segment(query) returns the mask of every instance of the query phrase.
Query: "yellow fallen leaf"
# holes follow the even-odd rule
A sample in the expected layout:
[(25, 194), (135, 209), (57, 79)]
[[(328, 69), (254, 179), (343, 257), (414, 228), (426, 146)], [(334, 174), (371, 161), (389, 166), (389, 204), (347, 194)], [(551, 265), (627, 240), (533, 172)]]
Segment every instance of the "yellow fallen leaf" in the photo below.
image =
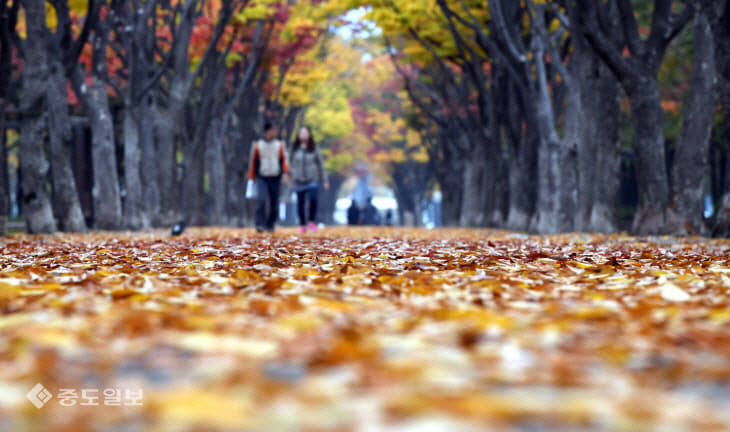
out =
[(730, 309), (719, 309), (709, 312), (709, 319), (713, 322), (719, 324), (724, 324), (730, 321)]
[(203, 390), (199, 388), (192, 389), (178, 389), (166, 392), (156, 392), (145, 396), (145, 401), (158, 416), (162, 423), (168, 427), (183, 425), (205, 425), (206, 429), (242, 430), (250, 427), (253, 414), (250, 400), (247, 396), (239, 394), (228, 394)]
[(4, 282), (0, 282), (0, 300), (5, 299), (13, 298), (17, 296), (20, 290), (20, 287), (16, 285)]
[(322, 326), (322, 320), (310, 312), (302, 312), (283, 317), (277, 321), (278, 325), (288, 329), (299, 331), (310, 331)]
[(246, 338), (233, 335), (221, 335), (214, 333), (205, 332), (183, 333), (177, 333), (171, 332), (166, 339), (168, 343), (193, 351), (204, 352), (225, 352), (244, 355), (253, 358), (271, 358), (276, 356), (278, 351), (278, 346), (275, 342), (261, 339)]

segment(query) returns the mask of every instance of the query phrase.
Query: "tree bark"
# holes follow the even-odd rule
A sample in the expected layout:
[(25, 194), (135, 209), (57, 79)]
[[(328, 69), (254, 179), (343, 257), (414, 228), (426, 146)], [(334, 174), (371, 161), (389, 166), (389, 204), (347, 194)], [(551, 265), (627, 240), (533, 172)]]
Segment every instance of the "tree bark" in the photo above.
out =
[(620, 142), (619, 138), (620, 122), (620, 87), (614, 75), (592, 51), (580, 34), (574, 34), (574, 57), (577, 62), (575, 72), (575, 82), (580, 88), (582, 112), (582, 123), (577, 154), (578, 193), (577, 198), (576, 229), (580, 231), (611, 233), (618, 230), (616, 208), (617, 210), (620, 184)]
[(514, 82), (510, 86), (506, 101), (503, 105), (507, 107), (503, 124), (503, 134), (508, 140), (507, 144), (509, 153), (508, 170), (509, 191), (507, 217), (504, 224), (505, 228), (518, 231), (527, 231), (535, 208), (537, 187), (536, 183), (537, 171), (537, 156), (539, 145), (539, 137), (534, 127), (527, 127), (526, 117), (529, 113), (526, 108), (526, 104)]
[(4, 98), (0, 98), (0, 236), (6, 236), (8, 232), (9, 202), (9, 191), (8, 172), (7, 153), (6, 136), (7, 136), (5, 127), (6, 123), (5, 104)]
[(123, 210), (124, 227), (128, 229), (136, 230), (149, 227), (150, 223), (143, 199), (143, 189), (140, 174), (140, 142), (139, 120), (134, 118), (135, 116), (131, 107), (128, 104), (125, 108), (123, 124), (124, 140), (124, 163), (125, 195)]
[[(191, 185), (197, 195), (199, 186), (191, 183), (198, 180), (187, 178), (191, 173), (202, 174), (204, 167), (204, 160), (190, 160), (188, 147), (192, 145), (189, 132), (194, 127), (186, 122), (186, 110), (197, 75), (190, 73), (189, 49), (192, 32), (195, 22), (196, 1), (186, 2), (178, 16), (178, 25), (172, 55), (172, 69), (165, 108), (158, 106), (158, 161), (160, 196), (160, 217), (163, 225), (170, 225), (179, 220), (184, 211), (188, 216), (199, 212), (199, 208), (191, 213), (186, 209), (181, 208), (182, 195), (180, 187), (186, 192)], [(182, 152), (184, 161), (185, 178), (177, 179), (177, 152)], [(198, 197), (186, 196), (184, 201), (198, 205)], [(207, 63), (207, 59), (202, 59), (196, 68), (196, 72)], [(203, 151), (196, 151), (194, 157), (203, 157)], [(208, 43), (215, 45), (217, 38)], [(231, 3), (223, 3), (224, 7), (228, 7)], [(211, 48), (210, 44), (206, 51), (206, 56)], [(199, 215), (195, 215), (196, 221)]]
[(444, 135), (450, 134), (448, 130), (441, 131), (438, 139), (442, 154), (439, 159), (438, 166), (435, 173), (437, 179), (442, 193), (442, 225), (448, 227), (455, 227), (460, 225), (460, 215), (462, 207), (463, 189), (463, 178), (461, 174), (463, 166), (454, 148), (454, 144), (450, 142), (450, 138)]
[(514, 149), (510, 160), (509, 177), (509, 209), (505, 226), (508, 230), (525, 231), (530, 227), (530, 221), (535, 210), (535, 202), (537, 189), (535, 179), (537, 168), (537, 160), (538, 138), (530, 133), (525, 139), (527, 148)]
[(6, 122), (8, 98), (11, 83), (12, 69), (12, 59), (11, 33), (15, 27), (15, 21), (17, 20), (18, 6), (17, 2), (11, 6), (6, 2), (0, 2), (0, 135), (0, 237), (8, 234), (8, 221), (10, 206), (10, 189), (8, 173)]
[(20, 167), (23, 187), (22, 206), (29, 233), (52, 233), (57, 229), (47, 191), (48, 163), (45, 156), (44, 146), (46, 131), (46, 116), (48, 105), (46, 93), (47, 82), (49, 77), (45, 36), (46, 32), (45, 21), (45, 2), (40, 0), (26, 0), (24, 4), (26, 17), (26, 26), (25, 65), (23, 77), (23, 97), (21, 102), (20, 141)]
[(242, 227), (248, 225), (248, 204), (245, 198), (245, 191), (247, 180), (247, 171), (249, 159), (247, 149), (250, 151), (252, 136), (243, 137), (238, 127), (231, 134), (229, 140), (225, 143), (226, 165), (225, 169), (226, 173), (226, 212), (228, 223), (233, 226)]
[[(590, 161), (583, 167), (594, 172), (594, 178), (590, 211), (586, 227), (589, 232), (611, 233), (618, 231), (618, 220), (617, 211), (620, 186), (620, 111), (619, 88), (614, 76), (602, 65), (596, 65), (600, 70), (598, 79), (590, 87), (596, 90), (596, 94), (590, 94), (585, 98), (583, 107), (585, 114), (584, 140), (580, 146), (590, 142), (596, 146), (593, 155), (593, 169), (589, 168)], [(584, 150), (584, 160), (591, 156)]]
[(671, 232), (683, 234), (706, 234), (707, 230), (703, 218), (705, 187), (705, 179), (707, 174), (711, 132), (714, 114), (716, 110), (715, 95), (716, 80), (713, 41), (710, 24), (704, 13), (698, 12), (695, 17), (692, 68), (689, 92), (684, 108), (682, 129), (677, 149), (674, 155), (671, 180), (672, 186), (672, 201), (668, 214), (668, 227)]
[(402, 162), (392, 163), (390, 169), (393, 189), (398, 206), (398, 210), (403, 221), (403, 215), (406, 211), (415, 216), (415, 226), (422, 226), (422, 202), (424, 201), (427, 190), (428, 172), (431, 170), (429, 164), (411, 160)]
[(209, 180), (209, 192), (210, 210), (209, 223), (215, 225), (224, 225), (227, 223), (226, 218), (226, 183), (225, 160), (223, 149), (223, 141), (224, 137), (221, 134), (220, 121), (215, 121), (209, 132), (208, 145), (206, 149), (206, 170)]
[[(543, 40), (538, 36), (534, 36), (533, 45), (536, 69), (536, 86), (534, 98), (535, 125), (540, 135), (540, 146), (538, 150), (538, 193), (535, 218), (531, 224), (533, 231), (546, 234), (570, 231), (574, 227), (576, 179), (575, 149), (577, 145), (578, 133), (581, 122), (580, 90), (572, 86), (572, 79), (567, 83), (566, 118), (566, 131), (562, 139), (558, 134), (555, 123), (555, 115), (549, 94), (547, 75), (545, 68)], [(563, 80), (569, 80), (566, 75)]]
[(725, 126), (726, 133), (724, 146), (725, 152), (725, 176), (722, 195), (716, 212), (715, 225), (712, 233), (717, 236), (730, 237), (730, 133), (726, 130), (730, 122), (730, 0), (724, 0), (720, 2), (711, 0), (703, 0), (703, 10), (710, 19), (715, 51), (716, 69), (718, 82), (717, 84), (722, 116), (721, 124)]
[(161, 226), (160, 211), (160, 196), (158, 159), (158, 155), (155, 146), (155, 131), (154, 120), (155, 118), (150, 95), (146, 95), (136, 109), (139, 122), (139, 143), (141, 160), (140, 161), (140, 180), (143, 187), (143, 195), (144, 213), (151, 226)]
[(174, 224), (180, 219), (179, 202), (179, 196), (176, 155), (177, 151), (177, 128), (183, 123), (176, 121), (182, 114), (172, 101), (171, 106), (161, 111), (157, 110), (158, 117), (156, 123), (158, 138), (157, 153), (156, 157), (160, 200), (159, 224), (165, 226)]
[(76, 83), (77, 93), (84, 106), (88, 116), (92, 135), (92, 154), (93, 176), (94, 181), (92, 192), (94, 206), (94, 224), (97, 228), (107, 230), (114, 230), (122, 228), (122, 212), (116, 158), (114, 127), (109, 105), (109, 101), (106, 88), (106, 53), (107, 45), (105, 32), (98, 29), (92, 41), (93, 51), (93, 60), (91, 84), (87, 88), (81, 68), (77, 67), (74, 73)]
[[(492, 209), (488, 202), (489, 200), (490, 188), (494, 184), (487, 174), (489, 170), (487, 161), (488, 153), (484, 148), (486, 145), (473, 142), (472, 146), (476, 148), (471, 155), (463, 160), (461, 173), (463, 177), (463, 198), (461, 206), (459, 225), (465, 227), (483, 227), (487, 225), (488, 215)], [(469, 139), (466, 135), (462, 135), (461, 139), (467, 140)]]
[(669, 186), (666, 165), (664, 138), (664, 117), (656, 77), (650, 73), (645, 73), (636, 78), (634, 82), (626, 86), (632, 109), (632, 119), (635, 137), (634, 150), (636, 157), (636, 172), (638, 195), (638, 203), (632, 226), (632, 231), (638, 234), (658, 234), (666, 232), (666, 219), (665, 215), (669, 199)]
[[(721, 237), (730, 237), (730, 134), (726, 131), (725, 142), (723, 146), (725, 151), (724, 166), (725, 177), (723, 187), (723, 192), (719, 200), (718, 207), (716, 211), (715, 224), (713, 231), (713, 235)], [(722, 112), (722, 124), (726, 125), (730, 125), (730, 86), (728, 86), (730, 80), (724, 82), (725, 87), (721, 94), (723, 99), (721, 108)], [(718, 60), (721, 58), (718, 55)]]
[(318, 214), (317, 219), (328, 225), (334, 224), (334, 214), (336, 206), (337, 198), (340, 189), (345, 179), (340, 173), (332, 173), (327, 175), (330, 185), (329, 190), (321, 189), (321, 198), (318, 203)]
[(49, 52), (49, 77), (47, 89), (48, 107), (48, 125), (51, 166), (51, 176), (53, 188), (53, 201), (55, 213), (58, 219), (61, 230), (73, 232), (85, 232), (87, 228), (81, 207), (70, 159), (71, 123), (68, 112), (67, 93), (67, 80), (64, 68), (59, 57), (60, 49), (52, 47)]
[(501, 149), (494, 155), (496, 167), (492, 190), (493, 196), (493, 208), (488, 220), (488, 226), (496, 228), (504, 228), (509, 208), (509, 161), (504, 155)]
[(554, 168), (554, 173), (558, 182), (557, 186), (558, 204), (556, 232), (567, 232), (575, 230), (575, 224), (577, 204), (578, 179), (577, 174), (577, 149), (580, 144), (584, 116), (581, 100), (580, 89), (572, 81), (570, 87), (566, 89), (566, 108), (565, 115), (566, 119), (564, 134), (560, 141), (560, 148), (557, 154), (557, 164)]
[(226, 156), (226, 196), (227, 208), (226, 212), (231, 225), (240, 227), (250, 225), (252, 221), (252, 212), (253, 200), (246, 200), (245, 194), (251, 146), (255, 138), (254, 127), (259, 101), (258, 95), (249, 95), (241, 98), (241, 103), (235, 115), (235, 127), (231, 128), (231, 137), (226, 143), (225, 152)]
[(186, 223), (192, 226), (198, 226), (205, 225), (207, 221), (205, 205), (206, 201), (204, 184), (205, 172), (205, 153), (200, 145), (191, 151), (186, 152), (184, 156), (183, 167), (182, 185), (184, 193), (181, 199), (181, 205)]

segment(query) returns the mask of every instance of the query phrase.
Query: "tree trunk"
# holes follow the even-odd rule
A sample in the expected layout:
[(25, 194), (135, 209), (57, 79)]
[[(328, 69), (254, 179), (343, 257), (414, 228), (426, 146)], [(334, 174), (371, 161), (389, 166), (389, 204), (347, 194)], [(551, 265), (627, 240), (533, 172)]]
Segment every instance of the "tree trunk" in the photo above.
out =
[(72, 152), (71, 159), (75, 182), (82, 211), (87, 227), (93, 223), (93, 200), (92, 195), (93, 183), (92, 156), (90, 132), (87, 122), (85, 120), (78, 119), (72, 123), (72, 142), (71, 146)]
[[(730, 132), (726, 128), (723, 146), (725, 152), (724, 165), (724, 178), (723, 191), (716, 213), (715, 225), (713, 231), (713, 235), (723, 237), (730, 237)], [(727, 128), (730, 123), (730, 75), (721, 79), (719, 84), (721, 99), (722, 120), (721, 123)], [(730, 72), (730, 58), (726, 57), (723, 61), (728, 62), (728, 72)], [(723, 59), (718, 51), (717, 61)]]
[(89, 118), (92, 135), (92, 156), (94, 184), (93, 188), (94, 210), (94, 223), (97, 228), (109, 230), (119, 229), (122, 225), (122, 214), (116, 158), (115, 139), (113, 120), (111, 115), (105, 81), (106, 73), (106, 52), (107, 48), (106, 35), (98, 31), (92, 42), (93, 48), (92, 82), (87, 94), (88, 106), (87, 114)]
[(140, 142), (139, 120), (134, 118), (135, 115), (131, 106), (126, 106), (125, 108), (123, 128), (124, 132), (124, 160), (125, 196), (123, 213), (124, 217), (124, 227), (130, 229), (135, 230), (149, 227), (150, 223), (145, 208), (142, 185), (140, 175)]
[(230, 128), (230, 138), (226, 142), (227, 147), (225, 151), (226, 157), (226, 175), (227, 213), (230, 224), (234, 226), (246, 226), (252, 223), (252, 211), (255, 200), (246, 200), (245, 193), (249, 163), (249, 157), (252, 143), (255, 139), (255, 132), (253, 126), (256, 119), (256, 114), (259, 103), (259, 97), (241, 97), (241, 105), (235, 116), (236, 126)]
[(730, 237), (730, 132), (727, 128), (730, 123), (730, 3), (726, 0), (722, 9), (718, 9), (718, 2), (708, 0), (704, 4), (704, 11), (713, 18), (711, 26), (713, 33), (718, 84), (718, 90), (722, 114), (721, 124), (725, 126), (725, 170), (724, 189), (716, 215), (716, 219), (713, 234), (719, 236)]
[(0, 2), (0, 135), (0, 236), (4, 236), (8, 234), (8, 228), (7, 224), (9, 215), (10, 205), (10, 188), (8, 172), (7, 138), (6, 129), (6, 112), (13, 68), (12, 61), (11, 30), (11, 19), (16, 18), (11, 16), (11, 12), (8, 8), (7, 2)]
[[(180, 219), (182, 210), (180, 206), (181, 195), (179, 186), (183, 183), (183, 179), (177, 178), (177, 151), (185, 151), (188, 126), (184, 117), (186, 104), (189, 103), (190, 90), (194, 84), (188, 82), (190, 65), (188, 53), (191, 35), (195, 20), (194, 13), (196, 2), (187, 2), (180, 13), (175, 43), (173, 47), (172, 72), (168, 89), (168, 95), (165, 108), (157, 106), (158, 154), (157, 160), (159, 176), (160, 208), (160, 220), (163, 225), (172, 225)], [(197, 170), (194, 164), (187, 168)]]
[(451, 136), (452, 132), (451, 128), (439, 130), (436, 146), (440, 151), (431, 160), (436, 160), (435, 164), (435, 175), (440, 187), (442, 196), (441, 207), (441, 211), (442, 225), (446, 227), (455, 227), (460, 225), (460, 215), (462, 207), (463, 187), (463, 167), (462, 162), (463, 158), (459, 158), (459, 153), (454, 147), (456, 146)]
[(24, 2), (27, 32), (25, 51), (25, 64), (23, 78), (23, 97), (21, 102), (20, 141), (20, 167), (22, 178), (23, 192), (21, 200), (27, 227), (28, 233), (51, 233), (56, 231), (56, 224), (54, 219), (50, 200), (47, 193), (47, 185), (48, 163), (45, 156), (44, 147), (46, 131), (46, 115), (48, 107), (46, 91), (48, 76), (47, 53), (45, 43), (45, 2), (38, 0), (28, 0)]
[(86, 225), (80, 203), (70, 159), (71, 123), (68, 112), (67, 95), (67, 80), (63, 66), (57, 52), (51, 51), (48, 58), (49, 64), (49, 79), (47, 87), (49, 142), (51, 165), (51, 176), (53, 188), (53, 200), (54, 208), (61, 230), (73, 232), (86, 232)]
[(496, 166), (496, 176), (494, 176), (494, 184), (491, 189), (494, 195), (494, 206), (488, 221), (489, 226), (497, 228), (503, 228), (506, 222), (506, 217), (509, 210), (509, 161), (505, 158), (500, 148), (499, 153), (494, 155)]
[(92, 132), (92, 156), (94, 184), (93, 189), (94, 211), (94, 224), (98, 229), (113, 230), (121, 228), (122, 224), (121, 216), (122, 216), (115, 147), (114, 128), (109, 107), (105, 84), (100, 77), (94, 77), (89, 92), (89, 103), (94, 108), (90, 114), (90, 124)]
[(226, 183), (225, 160), (223, 149), (223, 137), (220, 133), (220, 121), (214, 121), (213, 125), (209, 130), (209, 135), (208, 144), (206, 150), (206, 170), (208, 174), (209, 182), (209, 189), (210, 211), (209, 223), (213, 225), (226, 225)]
[(245, 197), (245, 190), (247, 182), (247, 176), (249, 159), (247, 149), (250, 151), (250, 139), (241, 139), (240, 134), (234, 133), (228, 143), (230, 151), (226, 151), (227, 156), (226, 159), (226, 213), (230, 225), (240, 227), (248, 225), (249, 214), (248, 209), (249, 205), (248, 201)]
[(137, 107), (137, 114), (139, 138), (139, 146), (141, 159), (139, 165), (140, 181), (143, 187), (142, 192), (144, 209), (143, 210), (144, 218), (151, 226), (161, 226), (160, 209), (160, 199), (158, 157), (155, 145), (155, 132), (154, 121), (155, 117), (153, 112), (152, 105), (151, 96), (146, 95)]
[(9, 199), (8, 165), (7, 160), (6, 131), (5, 127), (6, 123), (5, 103), (5, 99), (0, 96), (0, 236), (6, 236), (8, 232)]
[(241, 227), (248, 225), (248, 209), (249, 205), (245, 197), (245, 188), (246, 188), (250, 146), (251, 146), (251, 137), (242, 138), (240, 133), (237, 131), (231, 134), (230, 138), (227, 142), (226, 159), (226, 213), (229, 225)]
[(178, 203), (179, 193), (178, 187), (176, 154), (177, 146), (177, 130), (181, 124), (175, 120), (181, 115), (171, 101), (171, 106), (161, 111), (157, 111), (158, 117), (156, 123), (158, 136), (157, 157), (156, 155), (160, 201), (159, 224), (166, 226), (176, 223), (180, 218)]
[(402, 218), (405, 211), (415, 216), (414, 226), (422, 226), (422, 203), (426, 195), (427, 179), (428, 173), (430, 169), (428, 164), (410, 160), (405, 162), (392, 163), (390, 169), (393, 189), (398, 206), (398, 210)]
[(576, 182), (575, 148), (577, 144), (579, 127), (581, 123), (580, 114), (580, 96), (577, 88), (569, 88), (566, 103), (566, 135), (561, 139), (558, 134), (555, 123), (555, 116), (549, 94), (543, 51), (540, 45), (540, 41), (536, 39), (534, 46), (536, 62), (537, 87), (535, 97), (535, 125), (540, 135), (540, 146), (538, 150), (538, 188), (537, 207), (531, 229), (539, 233), (553, 233), (571, 231), (574, 226)]
[(632, 226), (632, 231), (638, 234), (658, 234), (666, 232), (666, 219), (665, 215), (669, 198), (669, 186), (666, 165), (664, 138), (664, 118), (656, 75), (650, 72), (646, 72), (633, 78), (631, 83), (626, 85), (627, 93), (631, 103), (633, 127), (635, 136), (634, 145), (634, 150), (636, 157), (636, 172), (638, 195), (638, 203)]
[[(536, 191), (534, 174), (536, 174), (536, 150), (538, 146), (534, 143), (530, 149), (522, 149), (518, 152), (513, 152), (510, 162), (509, 177), (509, 207), (507, 219), (505, 225), (507, 229), (519, 231), (524, 231), (528, 230), (530, 222), (535, 206)], [(530, 138), (528, 136), (527, 140), (535, 141), (536, 137)]]
[(583, 111), (581, 133), (577, 150), (577, 161), (578, 187), (576, 221), (576, 230), (583, 231), (610, 233), (618, 230), (616, 213), (620, 184), (620, 144), (619, 135), (620, 125), (619, 84), (612, 72), (588, 46), (584, 39), (575, 39), (575, 60), (582, 59), (576, 67), (575, 82), (580, 88), (581, 102)]
[(559, 222), (558, 218), (559, 206), (559, 185), (554, 174), (556, 169), (559, 169), (560, 151), (560, 146), (558, 141), (541, 139), (538, 151), (538, 167), (537, 172), (538, 186), (536, 208), (530, 226), (530, 231), (542, 234), (547, 234), (559, 232), (558, 226)]
[(91, 131), (93, 184), (92, 192), (94, 220), (94, 226), (99, 229), (106, 230), (115, 230), (122, 227), (122, 212), (116, 158), (114, 127), (109, 105), (105, 79), (106, 73), (106, 34), (102, 31), (97, 31), (92, 41), (93, 51), (91, 85), (87, 86), (86, 79), (80, 65), (76, 65), (72, 73), (72, 80), (77, 96), (82, 103), (87, 114)]
[(527, 231), (535, 209), (537, 187), (536, 183), (537, 171), (537, 156), (539, 145), (539, 136), (535, 128), (526, 126), (527, 122), (526, 118), (529, 113), (526, 108), (526, 104), (514, 82), (509, 90), (507, 102), (503, 104), (507, 107), (504, 124), (504, 135), (508, 140), (507, 144), (509, 153), (508, 168), (509, 194), (507, 217), (504, 224), (505, 228), (518, 231)]
[(580, 144), (583, 121), (583, 113), (580, 98), (580, 90), (574, 86), (567, 89), (566, 100), (566, 118), (564, 135), (560, 142), (560, 149), (557, 155), (557, 165), (553, 168), (557, 179), (558, 201), (559, 205), (557, 213), (557, 232), (568, 232), (575, 229), (578, 185), (577, 170), (577, 149)]
[(703, 218), (705, 179), (707, 174), (710, 138), (714, 114), (716, 110), (715, 97), (715, 87), (716, 81), (713, 42), (709, 21), (704, 14), (697, 12), (695, 19), (691, 82), (687, 100), (683, 109), (684, 113), (682, 129), (672, 168), (672, 202), (668, 214), (668, 228), (672, 233), (691, 234), (707, 234)]
[(448, 176), (448, 178), (441, 178), (440, 184), (442, 195), (442, 218), (443, 226), (448, 227), (457, 227), (460, 223), (460, 216), (459, 216), (462, 198), (461, 183), (456, 176)]
[(341, 186), (345, 179), (340, 173), (332, 173), (327, 175), (330, 185), (329, 190), (321, 189), (321, 199), (318, 200), (318, 220), (329, 225), (334, 224), (334, 216), (338, 194)]
[[(462, 174), (463, 178), (463, 193), (464, 199), (462, 199), (459, 225), (465, 227), (482, 227), (487, 225), (488, 219), (492, 209), (488, 202), (493, 182), (488, 181), (488, 170), (487, 152), (484, 148), (485, 144), (474, 143), (473, 145), (477, 150), (473, 151), (471, 155), (462, 162), (463, 166)], [(468, 139), (465, 134), (462, 139)]]
[(695, 1), (686, 4), (681, 12), (674, 14), (671, 1), (654, 2), (651, 27), (646, 38), (641, 36), (631, 1), (620, 1), (616, 11), (621, 18), (614, 22), (622, 24), (620, 29), (603, 19), (611, 14), (611, 9), (615, 2), (578, 1), (568, 3), (569, 9), (578, 14), (571, 14), (577, 28), (620, 81), (631, 103), (631, 111), (634, 130), (634, 151), (636, 158), (636, 169), (638, 201), (631, 230), (639, 234), (659, 234), (667, 231), (667, 207), (670, 197), (668, 176), (666, 164), (664, 134), (664, 119), (658, 84), (658, 73), (667, 47), (687, 23), (697, 5)]
[(181, 205), (186, 223), (192, 226), (201, 226), (207, 223), (206, 211), (205, 178), (205, 155), (201, 145), (192, 143), (183, 156), (183, 162), (184, 166), (182, 178), (182, 182), (183, 192), (181, 198)]

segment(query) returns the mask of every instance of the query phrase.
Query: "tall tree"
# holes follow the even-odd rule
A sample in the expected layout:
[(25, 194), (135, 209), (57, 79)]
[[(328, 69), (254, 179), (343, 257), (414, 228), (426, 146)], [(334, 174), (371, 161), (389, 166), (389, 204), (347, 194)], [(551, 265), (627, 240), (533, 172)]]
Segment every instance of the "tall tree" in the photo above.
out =
[(82, 211), (71, 163), (71, 123), (67, 93), (68, 74), (78, 60), (79, 53), (96, 21), (98, 11), (93, 0), (88, 3), (84, 26), (78, 38), (74, 41), (69, 18), (69, 4), (64, 1), (56, 0), (52, 2), (57, 22), (55, 33), (48, 29), (47, 40), (49, 74), (48, 89), (48, 126), (54, 208), (61, 230), (80, 232), (86, 231), (86, 224)]
[(7, 226), (9, 211), (9, 192), (6, 135), (6, 118), (9, 105), (9, 95), (12, 71), (12, 37), (17, 21), (19, 6), (19, 1), (15, 0), (11, 2), (0, 2), (0, 126), (0, 236), (7, 234), (8, 230)]
[(611, 42), (610, 25), (610, 2), (603, 3), (586, 0), (577, 0), (584, 35), (598, 55), (603, 59), (619, 80), (631, 103), (632, 117), (635, 138), (634, 149), (636, 156), (636, 172), (639, 200), (632, 227), (633, 231), (639, 233), (658, 233), (667, 231), (666, 213), (670, 198), (669, 180), (666, 168), (666, 159), (664, 137), (664, 117), (661, 102), (657, 75), (669, 43), (677, 36), (694, 14), (693, 5), (687, 5), (678, 13), (673, 13), (673, 0), (654, 0), (650, 32), (646, 39), (641, 37), (634, 8), (629, 0), (615, 0), (620, 15), (621, 31), (627, 51), (623, 50)]
[(116, 143), (113, 120), (111, 113), (107, 90), (108, 74), (107, 58), (108, 36), (108, 27), (103, 25), (98, 25), (90, 39), (92, 48), (92, 63), (90, 73), (90, 80), (88, 84), (80, 63), (72, 71), (72, 81), (76, 95), (81, 102), (88, 117), (91, 131), (92, 148), (93, 186), (92, 192), (94, 216), (94, 224), (97, 228), (114, 230), (122, 228), (122, 218), (121, 199), (116, 154)]
[[(571, 59), (575, 83), (580, 88), (581, 108), (581, 129), (577, 149), (577, 207), (575, 221), (575, 229), (579, 231), (604, 232), (614, 232), (618, 230), (618, 195), (620, 184), (620, 92), (618, 81), (611, 71), (593, 50), (577, 26), (581, 23), (572, 1), (568, 3), (567, 12), (573, 52)], [(612, 34), (611, 42), (616, 45), (620, 44), (619, 18), (615, 5), (607, 11), (607, 22)]]
[(683, 124), (678, 146), (674, 156), (671, 174), (672, 198), (668, 214), (668, 228), (672, 233), (693, 234), (704, 234), (708, 232), (703, 219), (704, 210), (705, 180), (707, 176), (711, 129), (716, 108), (716, 72), (714, 43), (709, 20), (701, 9), (697, 8), (695, 17), (691, 81), (686, 102), (683, 108)]
[[(726, 127), (730, 124), (730, 0), (701, 0), (703, 11), (710, 21), (715, 51), (717, 84), (722, 119), (720, 123)], [(716, 235), (730, 237), (730, 157), (726, 156), (725, 179), (722, 195), (719, 200), (719, 206), (717, 210), (715, 226), (712, 231)], [(726, 154), (730, 153), (730, 147), (726, 141), (723, 148)]]
[(21, 113), (20, 132), (20, 166), (23, 187), (22, 204), (28, 232), (35, 233), (49, 233), (57, 231), (51, 204), (47, 191), (49, 166), (44, 148), (46, 136), (46, 116), (48, 104), (46, 88), (49, 76), (46, 43), (46, 21), (45, 0), (23, 0), (26, 21), (25, 60), (23, 79), (23, 89), (20, 109)]

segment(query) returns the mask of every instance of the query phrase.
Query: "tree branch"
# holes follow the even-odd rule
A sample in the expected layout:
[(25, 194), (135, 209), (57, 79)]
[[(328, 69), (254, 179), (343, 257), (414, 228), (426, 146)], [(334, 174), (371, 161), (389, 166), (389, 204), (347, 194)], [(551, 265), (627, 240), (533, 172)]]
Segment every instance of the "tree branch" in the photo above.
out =
[(631, 4), (630, 0), (618, 0), (618, 7), (622, 26), (621, 26), (623, 35), (630, 52), (634, 56), (639, 56), (643, 55), (644, 49), (639, 33), (638, 26), (634, 12), (633, 6)]
[(627, 61), (623, 56), (620, 50), (614, 46), (610, 40), (600, 28), (597, 18), (596, 4), (594, 0), (577, 0), (576, 5), (580, 19), (577, 27), (596, 52), (616, 76), (619, 80), (623, 80), (632, 75), (632, 69)]

